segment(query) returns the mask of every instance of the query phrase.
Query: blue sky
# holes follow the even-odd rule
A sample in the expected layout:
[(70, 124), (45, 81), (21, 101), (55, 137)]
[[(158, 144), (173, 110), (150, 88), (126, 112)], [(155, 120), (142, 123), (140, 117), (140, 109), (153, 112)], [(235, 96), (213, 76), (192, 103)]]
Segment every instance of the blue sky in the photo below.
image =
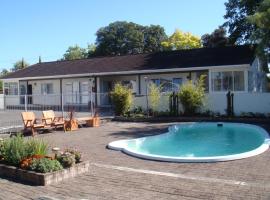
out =
[(87, 47), (87, 43), (95, 43), (95, 34), (98, 28), (105, 26), (114, 21), (131, 21), (143, 25), (158, 24), (164, 27), (167, 34), (171, 34), (177, 28), (200, 36), (205, 33), (210, 33), (216, 28), (224, 22), (223, 16), (225, 12), (224, 0), (135, 0), (132, 1), (122, 0), (36, 0), (1, 0), (0, 5), (0, 69), (5, 68), (11, 68), (14, 63), (22, 57), (31, 64), (37, 63), (39, 55), (42, 57), (42, 61), (50, 61), (60, 59), (65, 52), (68, 46), (77, 44), (83, 47)]

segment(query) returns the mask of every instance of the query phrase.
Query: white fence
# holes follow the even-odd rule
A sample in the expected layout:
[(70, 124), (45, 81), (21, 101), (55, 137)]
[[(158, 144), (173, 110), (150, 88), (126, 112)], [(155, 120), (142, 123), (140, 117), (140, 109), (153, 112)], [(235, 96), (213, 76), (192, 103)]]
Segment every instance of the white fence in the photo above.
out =
[[(40, 95), (32, 96), (34, 95), (22, 96), (5, 96), (0, 93), (0, 109), (13, 110), (43, 110), (52, 109), (56, 111), (68, 111), (72, 109), (78, 112), (93, 112), (93, 109), (98, 106), (110, 106), (111, 102), (110, 98), (108, 93), (97, 94), (93, 93), (94, 94), (86, 94), (54, 95)], [(234, 93), (234, 111), (237, 116), (243, 112), (263, 113), (265, 114), (270, 113), (270, 93)], [(226, 113), (227, 106), (227, 102), (226, 93), (211, 93), (207, 95), (206, 100), (206, 104), (203, 110), (209, 110), (214, 112), (218, 112), (222, 114)], [(151, 108), (150, 102), (147, 102), (146, 96), (134, 96), (134, 106), (140, 106), (144, 109), (146, 109), (148, 103), (148, 108)], [(159, 107), (159, 111), (164, 111), (169, 110), (169, 95), (163, 94), (161, 97), (161, 101)]]
[(4, 108), (4, 94), (0, 94), (0, 110), (3, 110)]
[[(236, 115), (240, 115), (243, 112), (247, 112), (260, 113), (269, 114), (270, 112), (270, 93), (234, 93), (234, 111)], [(214, 112), (218, 112), (221, 114), (225, 114), (226, 112), (227, 106), (227, 102), (226, 93), (212, 93), (206, 95), (206, 102), (204, 107), (203, 110), (209, 110)], [(169, 95), (162, 95), (161, 99), (160, 104), (158, 107), (159, 111), (164, 111), (169, 110)], [(134, 106), (139, 106), (146, 110), (147, 107), (147, 103), (146, 96), (135, 96), (134, 101)], [(151, 107), (149, 102), (148, 101), (149, 108)], [(181, 110), (181, 105), (180, 108)]]

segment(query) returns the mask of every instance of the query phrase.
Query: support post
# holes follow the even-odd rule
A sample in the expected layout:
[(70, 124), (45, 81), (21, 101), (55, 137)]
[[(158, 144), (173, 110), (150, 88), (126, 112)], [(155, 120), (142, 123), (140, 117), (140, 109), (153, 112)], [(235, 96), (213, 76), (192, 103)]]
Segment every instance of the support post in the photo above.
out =
[(27, 102), (28, 98), (27, 100), (27, 94), (24, 95), (25, 107), (25, 111), (27, 111), (27, 107), (28, 101)]

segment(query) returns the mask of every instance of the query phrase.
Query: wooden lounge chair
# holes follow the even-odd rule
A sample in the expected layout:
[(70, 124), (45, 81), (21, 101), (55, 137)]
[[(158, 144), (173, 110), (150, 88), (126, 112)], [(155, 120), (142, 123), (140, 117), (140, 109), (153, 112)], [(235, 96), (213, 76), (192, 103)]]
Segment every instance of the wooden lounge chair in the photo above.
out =
[(63, 127), (63, 128), (65, 132), (65, 121), (63, 117), (56, 117), (54, 111), (52, 110), (49, 110), (41, 112), (43, 113), (43, 120), (45, 121), (46, 125), (50, 126), (56, 129), (59, 127)]
[(22, 112), (21, 114), (24, 125), (24, 131), (28, 131), (30, 129), (32, 136), (34, 136), (37, 132), (39, 130), (44, 129), (42, 130), (47, 129), (47, 128), (42, 119), (37, 119), (35, 116), (34, 112)]

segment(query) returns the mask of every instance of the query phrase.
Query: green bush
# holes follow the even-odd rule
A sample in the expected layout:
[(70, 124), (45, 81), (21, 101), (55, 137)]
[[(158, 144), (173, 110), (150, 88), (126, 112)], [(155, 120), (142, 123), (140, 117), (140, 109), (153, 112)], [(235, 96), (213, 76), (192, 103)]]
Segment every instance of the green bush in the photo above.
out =
[(30, 166), (29, 165), (30, 170), (31, 170), (42, 173), (46, 173), (51, 172), (58, 171), (64, 168), (62, 166), (59, 162), (60, 161), (50, 159), (48, 158), (42, 158), (40, 159), (33, 159)]
[(150, 105), (152, 110), (153, 110), (153, 113), (157, 112), (157, 109), (159, 105), (161, 96), (161, 87), (156, 85), (157, 84), (151, 83), (148, 85), (149, 91), (148, 96)]
[(76, 161), (75, 159), (75, 155), (68, 152), (66, 152), (62, 154), (58, 156), (57, 155), (57, 159), (61, 164), (64, 168), (68, 168), (74, 165)]
[(204, 82), (205, 76), (201, 76), (197, 82), (195, 83), (193, 83), (190, 81), (187, 83), (181, 86), (179, 93), (178, 92), (179, 98), (180, 100), (184, 110), (184, 114), (187, 115), (192, 115), (196, 113), (201, 106), (203, 106), (205, 98), (205, 93)]
[(26, 142), (26, 144), (27, 154), (31, 156), (32, 155), (42, 155), (44, 156), (48, 154), (48, 144), (42, 140), (32, 139), (31, 139)]
[(128, 112), (132, 104), (133, 99), (132, 98), (132, 91), (128, 87), (124, 86), (119, 83), (116, 83), (113, 90), (111, 93), (112, 101), (115, 108), (115, 114), (118, 116), (122, 116), (127, 112)]
[(30, 140), (26, 140), (21, 136), (17, 136), (7, 139), (5, 139), (2, 144), (1, 151), (3, 161), (10, 165), (17, 166), (19, 166), (20, 162), (24, 159), (31, 156), (36, 155), (46, 155), (48, 150), (48, 145), (44, 142), (40, 140), (34, 139)]

